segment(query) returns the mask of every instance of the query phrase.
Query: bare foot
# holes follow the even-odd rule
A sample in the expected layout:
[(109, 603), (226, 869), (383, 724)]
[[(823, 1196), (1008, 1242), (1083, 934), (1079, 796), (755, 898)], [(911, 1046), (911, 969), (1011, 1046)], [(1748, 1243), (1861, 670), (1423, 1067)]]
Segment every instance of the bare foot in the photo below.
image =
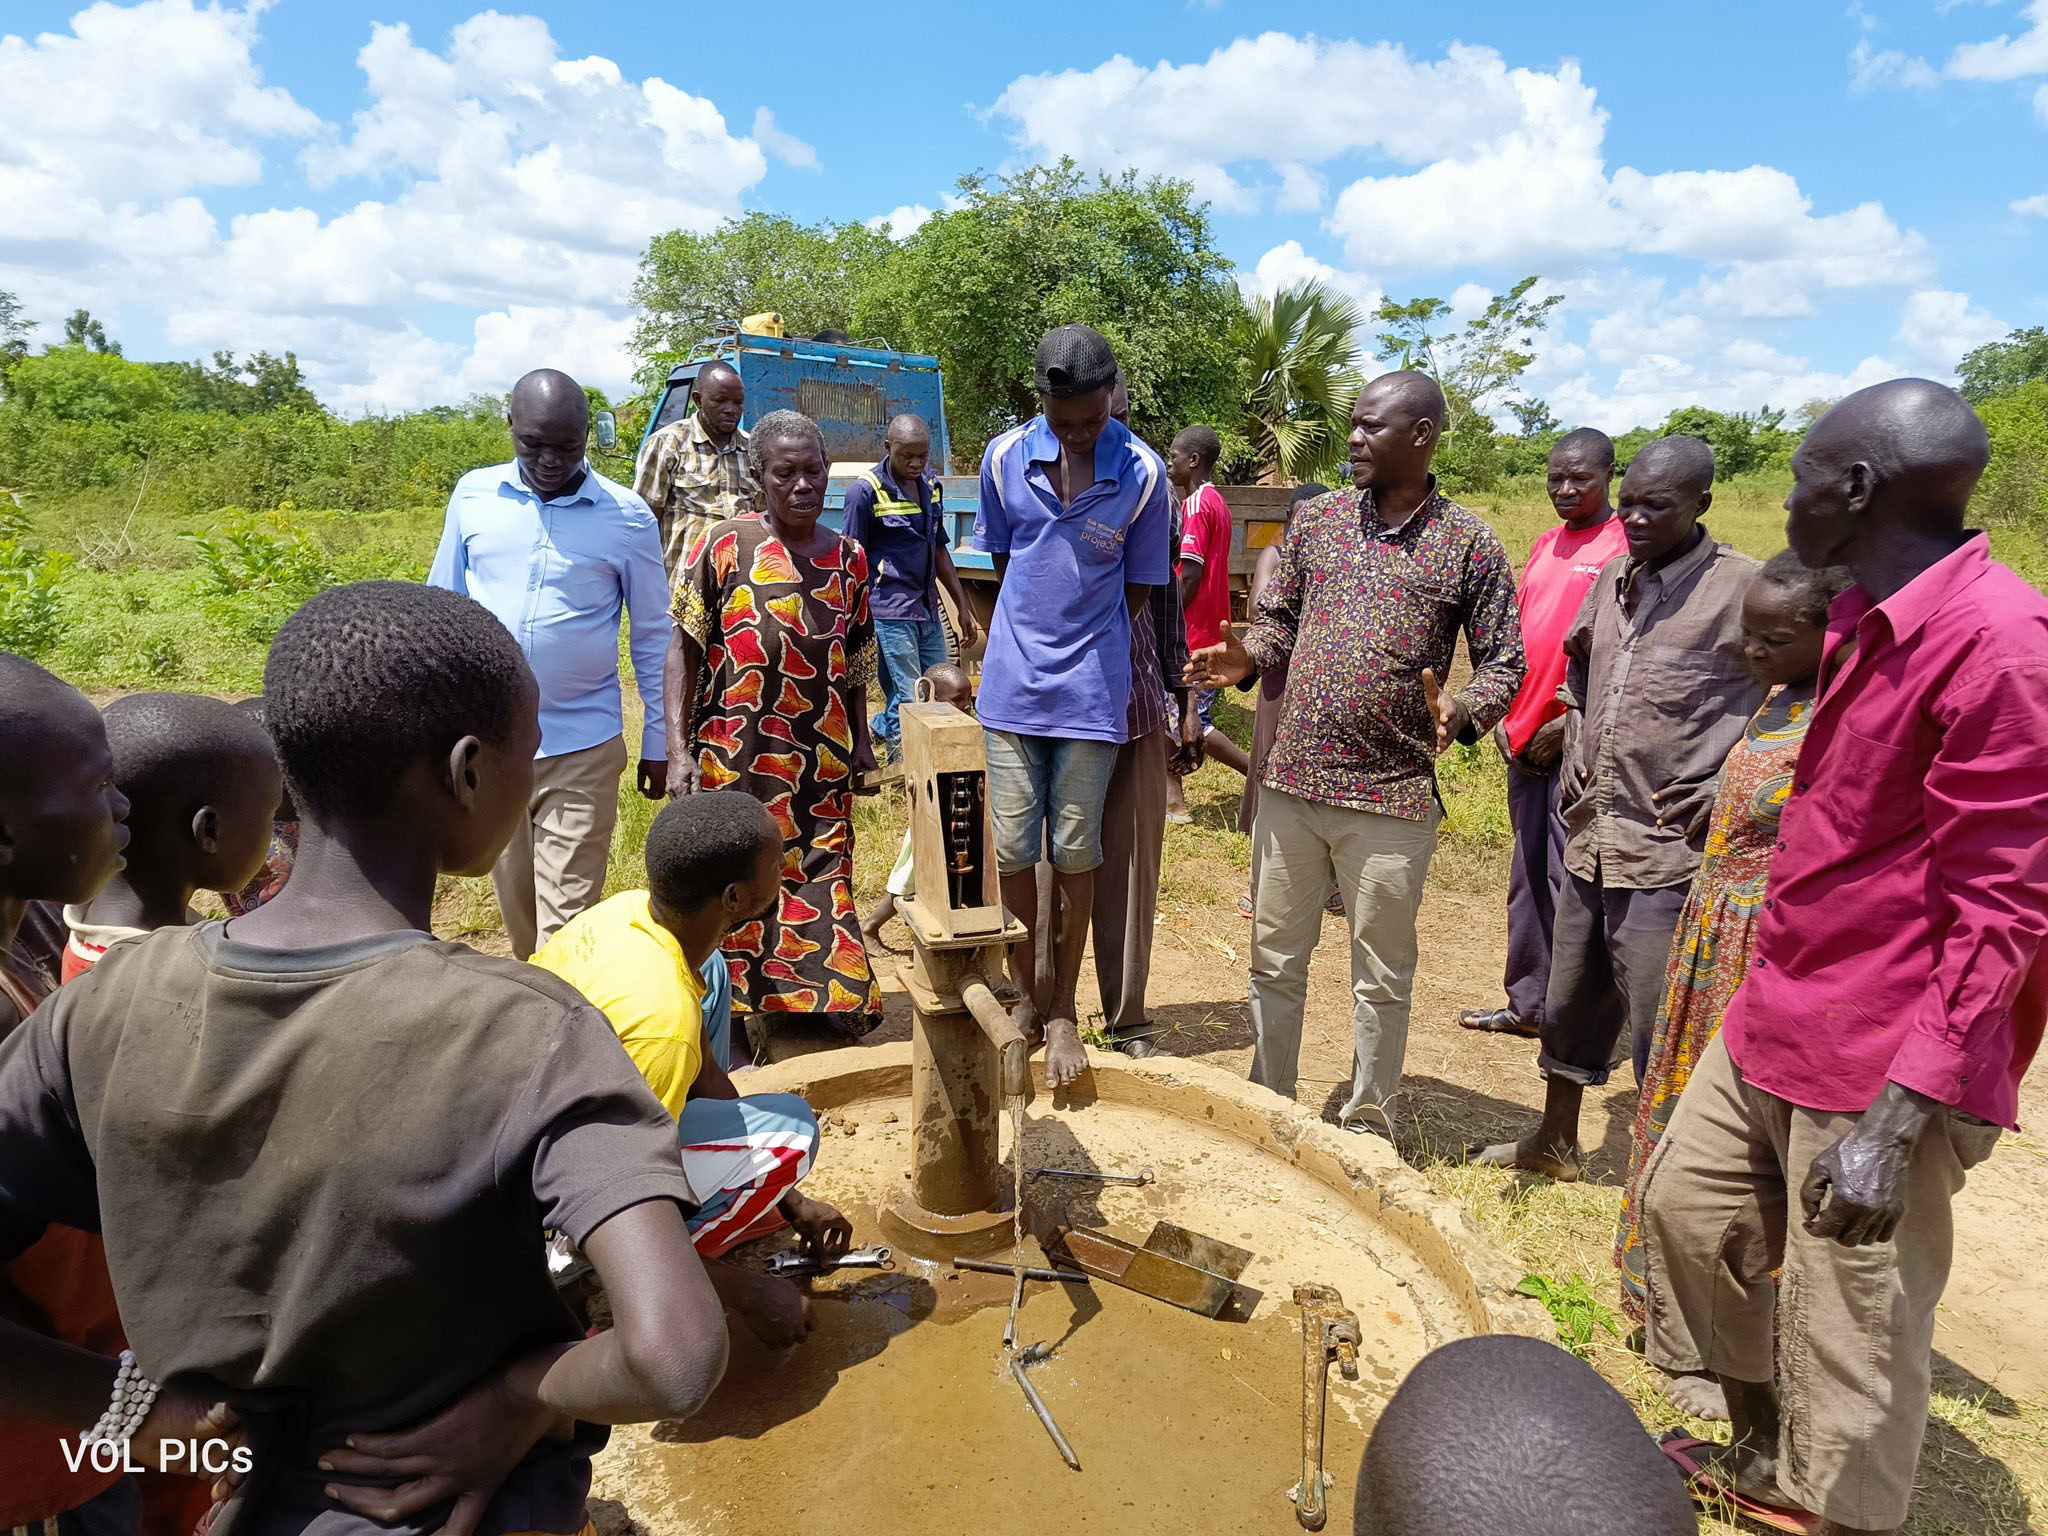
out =
[(1048, 1087), (1059, 1090), (1075, 1081), (1087, 1067), (1087, 1056), (1078, 1034), (1077, 1026), (1072, 1020), (1055, 1017), (1047, 1024), (1046, 1077)]
[(1012, 1006), (1010, 1010), (1011, 1022), (1028, 1043), (1037, 1044), (1044, 1039), (1044, 1029), (1036, 1006), (1031, 999), (1025, 998)]
[(1541, 1146), (1532, 1138), (1519, 1142), (1468, 1146), (1465, 1160), (1468, 1165), (1503, 1167), (1536, 1173), (1562, 1183), (1577, 1182), (1580, 1176), (1580, 1166), (1576, 1150)]
[(1714, 1422), (1726, 1422), (1730, 1418), (1726, 1391), (1717, 1377), (1702, 1373), (1686, 1373), (1670, 1376), (1665, 1393), (1668, 1402), (1681, 1413), (1692, 1418)]

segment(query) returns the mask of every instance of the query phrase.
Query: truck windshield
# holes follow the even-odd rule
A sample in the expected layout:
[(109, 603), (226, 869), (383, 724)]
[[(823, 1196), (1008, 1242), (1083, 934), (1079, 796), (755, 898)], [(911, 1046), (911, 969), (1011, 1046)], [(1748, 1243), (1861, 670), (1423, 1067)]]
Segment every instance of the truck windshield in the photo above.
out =
[(655, 418), (650, 425), (649, 431), (657, 430), (682, 419), (687, 415), (692, 393), (693, 379), (687, 379), (672, 385), (662, 402)]

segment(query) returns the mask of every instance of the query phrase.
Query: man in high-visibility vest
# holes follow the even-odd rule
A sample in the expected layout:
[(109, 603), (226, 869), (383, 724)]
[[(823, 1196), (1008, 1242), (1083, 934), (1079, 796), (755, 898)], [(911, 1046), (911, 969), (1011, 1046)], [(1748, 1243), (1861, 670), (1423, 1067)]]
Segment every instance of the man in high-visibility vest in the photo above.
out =
[(937, 591), (941, 583), (952, 599), (963, 649), (981, 638), (950, 555), (939, 481), (927, 473), (931, 439), (926, 422), (912, 413), (896, 416), (887, 429), (885, 458), (852, 482), (844, 497), (844, 532), (867, 550), (871, 577), (871, 611), (882, 661), (886, 707), (872, 722), (873, 739), (892, 757), (898, 753), (898, 707), (927, 668), (950, 659)]

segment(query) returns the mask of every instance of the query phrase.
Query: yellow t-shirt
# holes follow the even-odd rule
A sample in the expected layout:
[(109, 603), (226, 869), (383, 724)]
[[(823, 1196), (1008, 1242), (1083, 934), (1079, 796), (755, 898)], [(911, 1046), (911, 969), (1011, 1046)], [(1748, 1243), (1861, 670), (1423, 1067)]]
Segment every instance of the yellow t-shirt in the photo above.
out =
[(706, 989), (701, 977), (688, 965), (676, 938), (651, 917), (649, 893), (643, 890), (622, 892), (583, 912), (552, 937), (531, 961), (569, 983), (608, 1018), (625, 1050), (657, 1098), (673, 1116), (680, 1113), (700, 1069), (705, 1048), (702, 1006)]

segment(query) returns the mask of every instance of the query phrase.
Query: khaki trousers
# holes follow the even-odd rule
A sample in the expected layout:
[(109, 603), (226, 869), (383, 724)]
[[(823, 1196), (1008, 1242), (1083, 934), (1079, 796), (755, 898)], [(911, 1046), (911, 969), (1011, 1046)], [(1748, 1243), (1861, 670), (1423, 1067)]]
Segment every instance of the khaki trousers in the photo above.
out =
[(1260, 792), (1252, 838), (1253, 934), (1250, 961), (1250, 1011), (1255, 1047), (1250, 1079), (1290, 1099), (1295, 1093), (1310, 961), (1333, 880), (1344, 898), (1352, 945), (1354, 1055), (1351, 1092), (1339, 1115), (1339, 1124), (1387, 1123), (1387, 1106), (1399, 1088), (1408, 1036), (1413, 979), (1418, 957), (1416, 922), (1441, 813), (1421, 822), (1303, 799), (1266, 786)]
[(1092, 923), (1094, 962), (1106, 1031), (1120, 1039), (1151, 1034), (1145, 1006), (1156, 920), (1165, 820), (1168, 746), (1163, 728), (1120, 746), (1106, 793), (1102, 821), (1103, 864), (1095, 872)]
[(1778, 1476), (1785, 1491), (1807, 1509), (1854, 1529), (1889, 1530), (1905, 1521), (1926, 1424), (1936, 1307), (1949, 1275), (1953, 1240), (1952, 1203), (1970, 1169), (1991, 1153), (1999, 1128), (1952, 1111), (1936, 1115), (1909, 1163), (1905, 1213), (1890, 1242), (1851, 1248), (1804, 1232), (1797, 1193), (1815, 1157), (1856, 1126), (1861, 1116), (1805, 1110), (1747, 1084), (1718, 1036), (1702, 1056), (1645, 1171), (1643, 1197), (1648, 1357), (1665, 1372), (1709, 1372), (1743, 1382), (1775, 1381), (1783, 1410)]
[(535, 761), (533, 791), (528, 811), (492, 870), (492, 882), (514, 955), (523, 961), (571, 919), (596, 902), (602, 894), (618, 812), (619, 784), (629, 758), (622, 736), (597, 746)]

